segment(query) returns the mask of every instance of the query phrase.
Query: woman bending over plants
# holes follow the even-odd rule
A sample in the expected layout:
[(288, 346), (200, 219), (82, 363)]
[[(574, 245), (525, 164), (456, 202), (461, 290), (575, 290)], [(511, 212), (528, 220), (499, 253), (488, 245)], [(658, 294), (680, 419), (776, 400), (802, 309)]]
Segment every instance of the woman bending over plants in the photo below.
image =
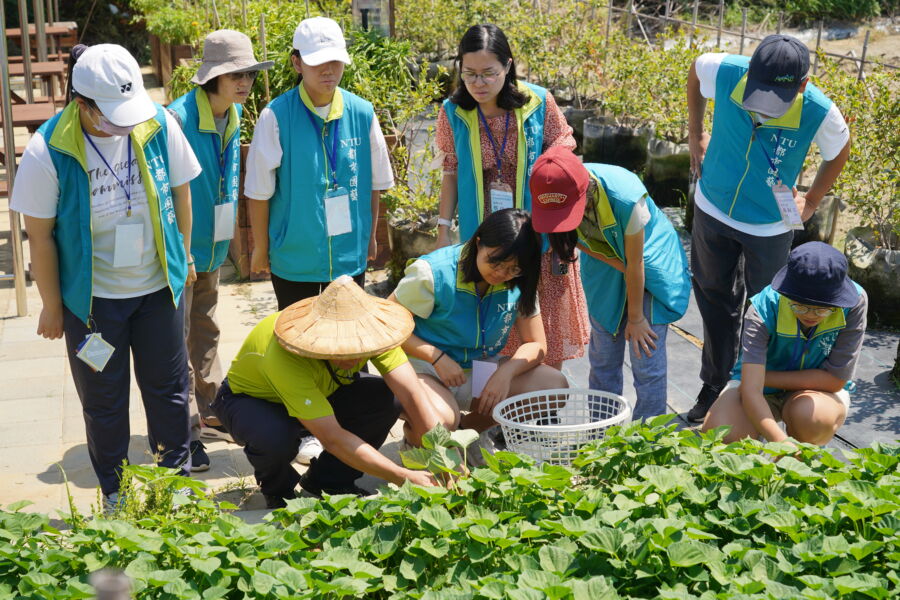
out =
[[(489, 214), (466, 243), (441, 248), (413, 262), (391, 297), (414, 314), (415, 330), (402, 346), (444, 423), (451, 430), (459, 426), (483, 432), (494, 424), (491, 414), (495, 405), (511, 395), (537, 390), (567, 387), (566, 377), (557, 370), (541, 364), (546, 350), (546, 340), (537, 297), (541, 248), (527, 212), (519, 209), (506, 209)], [(523, 342), (511, 357), (500, 356), (514, 326)]]

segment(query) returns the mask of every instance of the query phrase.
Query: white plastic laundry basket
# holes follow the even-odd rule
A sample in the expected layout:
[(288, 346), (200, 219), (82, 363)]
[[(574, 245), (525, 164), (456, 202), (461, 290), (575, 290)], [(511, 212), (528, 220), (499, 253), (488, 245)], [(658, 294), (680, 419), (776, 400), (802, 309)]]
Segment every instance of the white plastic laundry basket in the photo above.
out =
[(626, 399), (619, 395), (588, 389), (551, 389), (517, 395), (498, 403), (493, 411), (493, 417), (501, 426), (509, 451), (526, 454), (541, 462), (560, 465), (570, 465), (580, 447), (594, 440), (600, 439), (609, 427), (627, 422), (631, 419), (632, 409)]

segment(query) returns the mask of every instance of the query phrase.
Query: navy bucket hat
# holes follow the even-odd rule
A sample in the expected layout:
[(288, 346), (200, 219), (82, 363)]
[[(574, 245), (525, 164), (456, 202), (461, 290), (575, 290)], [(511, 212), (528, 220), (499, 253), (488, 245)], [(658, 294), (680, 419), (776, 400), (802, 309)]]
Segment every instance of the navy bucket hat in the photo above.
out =
[(781, 268), (773, 278), (772, 287), (781, 294), (799, 303), (826, 307), (850, 308), (858, 303), (859, 293), (851, 279), (847, 276), (848, 264), (843, 254), (828, 244), (821, 242), (808, 242), (797, 247), (791, 251), (787, 265)]

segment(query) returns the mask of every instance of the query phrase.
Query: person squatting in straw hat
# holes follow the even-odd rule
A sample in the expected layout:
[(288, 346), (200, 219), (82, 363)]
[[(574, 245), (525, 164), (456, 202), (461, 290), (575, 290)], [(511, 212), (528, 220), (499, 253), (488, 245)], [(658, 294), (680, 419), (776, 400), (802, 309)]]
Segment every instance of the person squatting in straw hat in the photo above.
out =
[[(493, 23), (471, 26), (461, 38), (456, 59), (459, 75), (456, 91), (443, 104), (438, 114), (435, 143), (443, 166), (437, 248), (448, 245), (452, 216), (458, 213), (460, 240), (469, 240), (486, 215), (505, 208), (518, 208), (530, 211), (533, 203), (527, 182), (538, 154), (551, 147), (560, 146), (574, 149), (576, 144), (570, 127), (550, 92), (536, 85), (518, 80), (515, 61), (505, 33)], [(540, 271), (539, 287), (540, 313), (547, 339), (543, 362), (560, 370), (563, 361), (583, 356), (590, 328), (577, 262), (560, 269), (547, 247), (536, 266)], [(514, 354), (522, 342), (515, 327), (502, 354), (510, 356)]]
[[(247, 159), (245, 189), (255, 246), (251, 258), (251, 272), (270, 272), (279, 311), (297, 301), (318, 294), (331, 281), (341, 275), (350, 275), (364, 288), (367, 261), (376, 255), (375, 228), (381, 191), (393, 187), (393, 174), (384, 137), (371, 103), (339, 87), (345, 66), (351, 62), (340, 26), (330, 18), (316, 17), (303, 20), (295, 29), (290, 60), (298, 74), (298, 86), (277, 97), (260, 112)], [(296, 459), (306, 464), (321, 451), (321, 443), (311, 436), (303, 440)]]
[(810, 242), (799, 246), (790, 253), (787, 265), (776, 274), (770, 285), (752, 298), (744, 317), (741, 353), (727, 385), (709, 411), (702, 426), (703, 431), (722, 426), (732, 427), (724, 441), (761, 436), (772, 442), (783, 441), (787, 436), (776, 423), (783, 421), (790, 437), (802, 442), (823, 445), (830, 441), (845, 419), (850, 405), (851, 380), (861, 351), (866, 325), (867, 296), (864, 290), (847, 276), (847, 260), (841, 252), (823, 242)]
[[(319, 295), (301, 301), (262, 320), (246, 337), (211, 407), (244, 450), (269, 508), (283, 507), (286, 499), (294, 497), (297, 484), (312, 495), (348, 493), (362, 495), (369, 494), (353, 483), (364, 472), (400, 485), (405, 479), (420, 485), (436, 485), (429, 472), (404, 469), (377, 451), (400, 416), (407, 421), (407, 431), (415, 444), (439, 419), (400, 346), (414, 328), (411, 314), (398, 304), (366, 294), (349, 276), (340, 276)], [(300, 440), (309, 434), (318, 437), (325, 449), (312, 463), (301, 477), (292, 465)], [(367, 360), (371, 360), (383, 377), (359, 376)]]
[(189, 263), (194, 265), (198, 279), (185, 292), (185, 332), (189, 363), (192, 471), (206, 471), (210, 466), (200, 435), (230, 439), (209, 407), (223, 378), (217, 352), (220, 331), (214, 315), (218, 299), (219, 269), (227, 255), (235, 224), (240, 164), (240, 123), (242, 107), (260, 70), (270, 68), (274, 62), (256, 62), (249, 37), (237, 31), (219, 30), (209, 34), (204, 41), (203, 61), (192, 81), (198, 86), (171, 103), (168, 108), (181, 126), (203, 169), (202, 174), (191, 181), (192, 229)]
[[(845, 121), (835, 104), (808, 80), (809, 51), (801, 41), (787, 35), (768, 35), (750, 57), (720, 53), (703, 54), (694, 61), (688, 74), (687, 97), (689, 120), (689, 142), (692, 172), (699, 177), (695, 193), (696, 209), (692, 228), (691, 265), (695, 298), (703, 321), (704, 335), (700, 375), (703, 384), (695, 406), (686, 414), (689, 421), (700, 422), (728, 379), (739, 347), (740, 320), (734, 317), (742, 311), (746, 300), (768, 285), (776, 271), (786, 263), (797, 221), (809, 219), (840, 173), (849, 155), (850, 134)], [(794, 186), (812, 142), (817, 144), (823, 161), (808, 192), (799, 194)], [(711, 136), (702, 130), (707, 98), (715, 101)]]
[[(567, 380), (561, 371), (540, 363), (546, 350), (546, 339), (538, 305), (537, 290), (541, 249), (539, 237), (535, 235), (528, 212), (518, 209), (505, 209), (489, 214), (466, 243), (439, 249), (412, 262), (391, 297), (415, 314), (415, 330), (403, 345), (420, 380), (445, 425), (452, 430), (458, 426), (485, 432), (494, 424), (492, 409), (508, 396), (531, 391), (567, 387)], [(514, 326), (524, 341), (510, 358), (499, 356)], [(470, 451), (467, 456), (473, 464), (480, 464), (481, 454)], [(492, 449), (490, 434), (484, 433), (481, 446)], [(469, 412), (461, 417), (460, 410)]]
[(584, 288), (592, 327), (589, 354), (590, 365), (589, 388), (621, 395), (623, 387), (623, 365), (626, 342), (631, 345), (631, 363), (637, 398), (632, 418), (642, 419), (665, 413), (667, 393), (666, 336), (668, 324), (679, 319), (687, 310), (690, 288), (687, 260), (675, 229), (664, 213), (658, 209), (638, 177), (624, 168), (603, 164), (582, 164), (579, 158), (566, 148), (551, 148), (538, 159), (530, 180), (533, 203), (533, 223), (536, 231), (549, 234), (550, 244), (562, 261), (571, 262), (578, 260), (574, 249), (580, 248)]
[(187, 360), (184, 337), (184, 288), (195, 280), (195, 268), (187, 263), (191, 241), (191, 206), (189, 182), (202, 171), (189, 144), (174, 118), (148, 97), (136, 60), (121, 45), (103, 44), (75, 47), (70, 58), (72, 100), (31, 137), (19, 165), (10, 207), (24, 215), (32, 252), (33, 271), (43, 303), (37, 333), (51, 340), (65, 336), (69, 364), (84, 414), (90, 459), (109, 508), (117, 504), (123, 462), (128, 457), (129, 425), (130, 352), (134, 357), (134, 368), (146, 415), (150, 447), (162, 466), (178, 468), (185, 474), (190, 471)]

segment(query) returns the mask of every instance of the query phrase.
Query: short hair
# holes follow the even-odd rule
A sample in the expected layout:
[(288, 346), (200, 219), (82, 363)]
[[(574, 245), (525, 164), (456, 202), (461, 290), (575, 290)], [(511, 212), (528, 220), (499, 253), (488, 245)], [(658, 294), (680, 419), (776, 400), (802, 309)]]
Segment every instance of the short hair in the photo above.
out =
[(210, 79), (204, 83), (199, 86), (208, 94), (214, 94), (218, 93), (219, 82), (220, 76), (217, 76)]
[(510, 110), (522, 107), (527, 101), (527, 96), (518, 89), (516, 67), (508, 40), (500, 28), (492, 24), (481, 24), (470, 27), (463, 36), (460, 42), (455, 60), (458, 76), (457, 87), (450, 99), (465, 110), (473, 110), (478, 102), (473, 98), (462, 80), (462, 60), (464, 54), (485, 50), (495, 55), (501, 64), (509, 64), (509, 69), (504, 80), (504, 84), (497, 97), (497, 106), (503, 109)]
[[(302, 58), (300, 54), (298, 49), (292, 49), (292, 50), (289, 56), (291, 57), (295, 56), (302, 61)], [(295, 85), (299, 86), (302, 81), (302, 73), (298, 72)], [(289, 62), (293, 65), (293, 61), (289, 58)]]
[(522, 274), (509, 281), (521, 291), (517, 309), (526, 316), (535, 313), (536, 294), (541, 268), (541, 244), (539, 236), (535, 233), (528, 212), (520, 209), (511, 208), (494, 212), (484, 219), (470, 239), (465, 244), (461, 253), (461, 266), (464, 282), (480, 282), (482, 278), (477, 266), (478, 245), (499, 249), (492, 257), (492, 262), (501, 263), (514, 257)]

